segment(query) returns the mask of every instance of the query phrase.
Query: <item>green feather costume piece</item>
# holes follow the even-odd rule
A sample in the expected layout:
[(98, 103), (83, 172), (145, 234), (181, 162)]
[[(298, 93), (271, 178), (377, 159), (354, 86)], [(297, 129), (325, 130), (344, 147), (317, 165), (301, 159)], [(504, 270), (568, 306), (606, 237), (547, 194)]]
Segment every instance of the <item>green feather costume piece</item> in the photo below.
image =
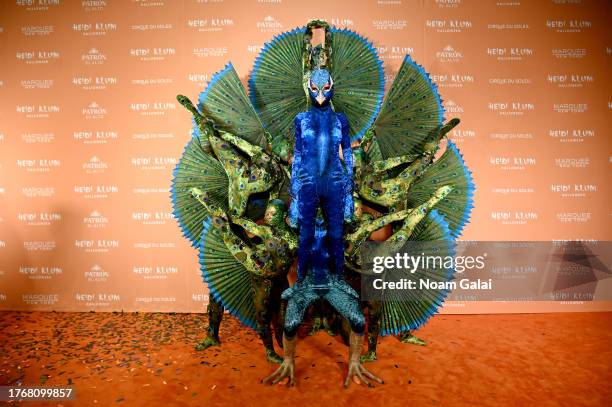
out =
[(228, 63), (224, 69), (213, 76), (207, 87), (199, 96), (198, 108), (203, 115), (213, 120), (217, 129), (232, 133), (246, 140), (255, 145), (266, 148), (267, 143), (266, 136), (261, 122), (251, 103), (241, 82), (232, 64)]
[(196, 187), (206, 190), (217, 205), (227, 209), (228, 179), (222, 165), (212, 156), (206, 153), (205, 149), (202, 145), (200, 138), (196, 137), (188, 141), (181, 158), (174, 170), (171, 191), (171, 195), (173, 206), (173, 213), (178, 220), (184, 236), (188, 238), (195, 248), (199, 245), (203, 222), (208, 215), (201, 205), (191, 194), (191, 188)]
[(437, 87), (431, 80), (427, 72), (407, 55), (402, 64), (385, 99), (379, 115), (374, 124), (374, 129), (383, 159), (408, 154), (418, 154), (423, 152), (422, 147), (426, 139), (442, 125), (444, 111)]

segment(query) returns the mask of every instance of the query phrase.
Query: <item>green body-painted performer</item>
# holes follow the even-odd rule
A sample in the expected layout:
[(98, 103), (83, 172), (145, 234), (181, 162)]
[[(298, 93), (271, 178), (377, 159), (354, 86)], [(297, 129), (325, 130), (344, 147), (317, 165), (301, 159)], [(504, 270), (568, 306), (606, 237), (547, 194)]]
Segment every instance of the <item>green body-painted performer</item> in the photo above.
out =
[[(191, 192), (212, 216), (212, 225), (218, 229), (223, 241), (231, 254), (243, 264), (246, 269), (250, 271), (253, 288), (253, 296), (256, 313), (257, 330), (263, 342), (266, 352), (267, 359), (272, 362), (281, 363), (281, 359), (274, 350), (272, 334), (273, 322), (275, 326), (281, 326), (283, 321), (283, 308), (279, 301), (274, 301), (287, 286), (286, 275), (295, 255), (297, 245), (293, 235), (288, 233), (288, 228), (284, 221), (286, 214), (283, 202), (279, 200), (270, 201), (265, 214), (266, 225), (259, 225), (249, 219), (232, 217), (231, 222), (221, 209), (213, 207), (205, 192), (194, 187)], [(231, 223), (241, 227), (247, 232), (261, 239), (261, 243), (249, 246), (232, 230)], [(277, 340), (280, 344), (280, 330), (278, 330)]]

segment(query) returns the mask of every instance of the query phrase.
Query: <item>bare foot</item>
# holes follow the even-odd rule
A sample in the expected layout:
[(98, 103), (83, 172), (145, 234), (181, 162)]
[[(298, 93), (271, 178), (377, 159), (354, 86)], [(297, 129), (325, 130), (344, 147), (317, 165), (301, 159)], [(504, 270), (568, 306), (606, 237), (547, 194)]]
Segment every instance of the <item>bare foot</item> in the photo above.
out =
[(377, 355), (375, 351), (369, 351), (360, 357), (361, 362), (367, 362), (376, 361), (377, 359)]
[(272, 362), (270, 363), (282, 364), (283, 360), (274, 350), (266, 349), (266, 357), (267, 361)]
[(421, 346), (426, 346), (426, 342), (423, 340), (415, 336), (409, 331), (405, 332), (402, 332), (399, 337), (400, 342), (408, 344), (411, 344)]
[(208, 336), (203, 340), (195, 346), (195, 349), (199, 351), (204, 350), (212, 346), (218, 346), (220, 345), (220, 341), (218, 338), (214, 338), (210, 336)]

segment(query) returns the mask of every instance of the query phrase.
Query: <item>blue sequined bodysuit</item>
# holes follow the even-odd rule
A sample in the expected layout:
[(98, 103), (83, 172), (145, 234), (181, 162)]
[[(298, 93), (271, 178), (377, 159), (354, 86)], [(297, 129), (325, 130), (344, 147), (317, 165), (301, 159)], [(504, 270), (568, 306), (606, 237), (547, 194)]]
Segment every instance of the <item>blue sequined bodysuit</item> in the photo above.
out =
[[(291, 178), (291, 190), (292, 200), (289, 213), (290, 222), (293, 227), (299, 227), (298, 262), (298, 279), (295, 285), (284, 292), (282, 297), (288, 300), (285, 322), (285, 334), (293, 336), (302, 320), (308, 306), (318, 298), (324, 298), (342, 315), (347, 318), (356, 332), (362, 332), (365, 321), (359, 306), (358, 295), (344, 280), (343, 272), (344, 256), (343, 223), (351, 220), (354, 208), (353, 201), (353, 166), (349, 132), (349, 124), (344, 114), (334, 111), (329, 102), (331, 90), (323, 103), (315, 104), (306, 112), (298, 114), (295, 119), (295, 144)], [(342, 148), (343, 163), (338, 152)], [(317, 216), (321, 208), (322, 219)], [(311, 100), (317, 101), (311, 92)]]
[[(332, 261), (333, 273), (342, 277), (343, 259), (343, 220), (349, 220), (353, 211), (352, 188), (352, 156), (348, 131), (348, 122), (343, 114), (334, 112), (329, 104), (322, 107), (314, 107), (307, 112), (299, 114), (295, 119), (296, 139), (292, 169), (292, 203), (290, 213), (290, 221), (296, 227), (299, 223), (298, 270), (298, 280), (304, 279), (317, 253), (313, 253), (315, 242), (315, 223), (317, 211), (321, 207), (326, 226), (327, 234), (327, 248)], [(316, 284), (325, 284), (328, 276), (322, 269), (315, 268), (313, 277)], [(341, 145), (345, 164), (341, 162), (338, 152)]]

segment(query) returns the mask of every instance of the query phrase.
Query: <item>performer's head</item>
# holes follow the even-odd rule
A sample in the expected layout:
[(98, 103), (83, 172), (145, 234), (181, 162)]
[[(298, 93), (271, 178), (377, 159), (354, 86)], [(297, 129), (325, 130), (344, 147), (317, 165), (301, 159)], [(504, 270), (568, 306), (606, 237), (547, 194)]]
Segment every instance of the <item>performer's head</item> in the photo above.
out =
[(309, 94), (312, 101), (316, 106), (324, 106), (328, 104), (333, 95), (333, 81), (329, 72), (325, 69), (314, 69), (310, 77), (308, 89), (309, 89)]
[(265, 222), (269, 225), (276, 226), (285, 222), (285, 216), (286, 214), (285, 205), (283, 201), (279, 199), (272, 199), (268, 204), (264, 217)]

